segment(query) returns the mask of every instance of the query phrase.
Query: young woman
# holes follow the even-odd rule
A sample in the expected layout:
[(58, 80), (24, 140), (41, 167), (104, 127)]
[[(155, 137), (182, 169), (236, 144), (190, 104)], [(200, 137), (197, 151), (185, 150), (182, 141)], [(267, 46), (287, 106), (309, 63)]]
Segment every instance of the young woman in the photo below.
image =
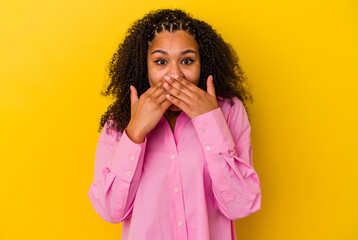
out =
[(193, 17), (181, 10), (160, 9), (149, 13), (135, 23), (128, 31), (125, 39), (113, 57), (109, 68), (110, 82), (104, 94), (113, 96), (116, 100), (102, 117), (99, 130), (101, 134), (98, 142), (95, 159), (94, 180), (90, 187), (88, 194), (95, 211), (107, 222), (116, 223), (123, 222), (122, 240), (132, 239), (136, 240), (151, 239), (160, 240), (181, 239), (197, 240), (212, 239), (223, 240), (236, 239), (233, 220), (247, 216), (260, 209), (261, 195), (259, 178), (253, 167), (249, 120), (245, 105), (252, 97), (246, 87), (246, 78), (238, 63), (238, 58), (235, 52), (210, 25)]

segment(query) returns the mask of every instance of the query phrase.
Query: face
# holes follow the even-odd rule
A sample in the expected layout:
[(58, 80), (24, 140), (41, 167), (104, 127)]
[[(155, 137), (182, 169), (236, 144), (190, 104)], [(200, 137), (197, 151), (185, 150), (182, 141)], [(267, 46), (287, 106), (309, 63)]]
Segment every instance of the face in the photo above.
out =
[[(160, 81), (164, 81), (164, 76), (174, 74), (184, 77), (187, 80), (196, 85), (198, 84), (200, 76), (200, 65), (199, 46), (193, 37), (186, 32), (181, 30), (179, 30), (172, 33), (165, 31), (158, 34), (153, 40), (149, 46), (147, 55), (148, 77), (150, 86), (154, 85)], [(171, 111), (179, 111), (181, 110), (173, 104), (167, 109)]]

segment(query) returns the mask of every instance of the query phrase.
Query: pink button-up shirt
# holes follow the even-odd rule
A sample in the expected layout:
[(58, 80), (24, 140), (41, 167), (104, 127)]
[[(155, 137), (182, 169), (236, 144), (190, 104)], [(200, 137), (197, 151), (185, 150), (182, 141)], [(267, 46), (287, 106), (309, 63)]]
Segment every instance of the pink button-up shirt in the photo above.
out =
[(89, 189), (88, 195), (95, 210), (105, 221), (112, 223), (123, 222), (122, 240), (186, 240), (223, 240), (236, 239), (233, 220), (247, 216), (261, 208), (261, 195), (259, 178), (253, 167), (252, 156), (252, 146), (250, 136), (251, 129), (244, 106), (238, 98), (233, 98), (235, 104), (231, 106), (229, 100), (218, 97), (219, 108), (213, 110), (191, 119), (183, 112), (177, 117), (174, 134), (164, 116), (146, 137), (143, 143), (137, 144), (130, 140), (126, 133), (126, 128), (121, 134), (114, 131), (106, 132), (107, 122), (102, 131), (97, 147), (95, 161), (94, 180)]

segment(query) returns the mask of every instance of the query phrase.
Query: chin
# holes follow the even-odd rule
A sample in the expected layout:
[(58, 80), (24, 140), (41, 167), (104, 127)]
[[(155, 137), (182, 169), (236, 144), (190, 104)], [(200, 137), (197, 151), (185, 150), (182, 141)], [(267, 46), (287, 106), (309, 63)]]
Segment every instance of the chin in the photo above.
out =
[(173, 104), (168, 108), (168, 110), (173, 111), (181, 111), (181, 109)]

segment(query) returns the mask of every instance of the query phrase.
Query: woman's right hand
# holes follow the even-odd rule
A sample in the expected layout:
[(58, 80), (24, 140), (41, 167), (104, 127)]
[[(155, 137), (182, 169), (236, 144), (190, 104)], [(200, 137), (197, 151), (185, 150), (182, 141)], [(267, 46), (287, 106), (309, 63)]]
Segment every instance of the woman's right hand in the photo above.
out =
[(140, 143), (144, 142), (145, 137), (157, 124), (165, 112), (170, 106), (172, 104), (166, 97), (167, 90), (163, 86), (163, 79), (155, 85), (151, 87), (138, 98), (138, 94), (136, 88), (132, 85), (130, 86), (131, 90), (130, 98), (131, 100), (131, 118), (128, 124), (127, 129), (127, 135), (133, 142)]

